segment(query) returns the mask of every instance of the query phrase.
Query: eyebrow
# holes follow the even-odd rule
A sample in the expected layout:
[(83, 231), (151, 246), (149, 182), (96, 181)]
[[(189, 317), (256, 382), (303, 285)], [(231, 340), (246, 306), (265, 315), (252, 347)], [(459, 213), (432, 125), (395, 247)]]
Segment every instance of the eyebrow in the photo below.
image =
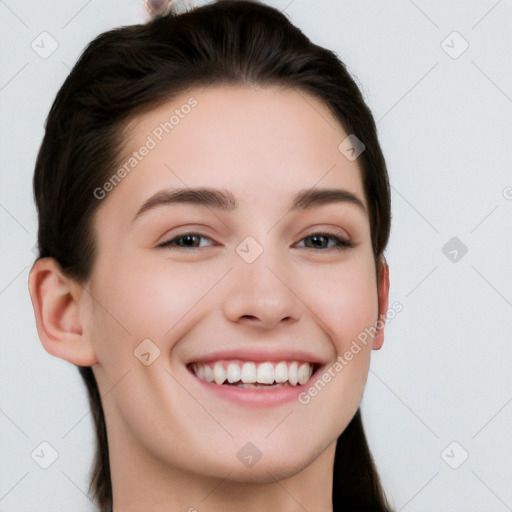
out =
[[(136, 214), (132, 222), (145, 213), (157, 207), (181, 204), (187, 204), (212, 208), (217, 210), (230, 212), (238, 208), (239, 203), (233, 194), (229, 191), (204, 187), (189, 187), (170, 190), (163, 190), (156, 193), (143, 203)], [(366, 214), (366, 209), (362, 201), (353, 193), (343, 189), (318, 188), (300, 190), (288, 206), (288, 212), (310, 209), (321, 206), (334, 203), (346, 203), (354, 205)]]

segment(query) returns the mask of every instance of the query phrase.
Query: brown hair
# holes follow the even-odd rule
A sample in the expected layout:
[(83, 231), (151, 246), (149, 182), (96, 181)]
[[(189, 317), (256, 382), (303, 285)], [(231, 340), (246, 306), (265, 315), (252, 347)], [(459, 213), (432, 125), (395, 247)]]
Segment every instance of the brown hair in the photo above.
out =
[[(92, 220), (101, 203), (93, 192), (113, 175), (119, 163), (125, 129), (129, 121), (195, 86), (243, 84), (274, 85), (299, 90), (323, 100), (348, 134), (354, 134), (366, 147), (358, 159), (369, 210), (373, 252), (377, 263), (385, 248), (389, 237), (391, 217), (390, 192), (385, 162), (377, 137), (375, 122), (357, 86), (342, 63), (333, 52), (314, 44), (278, 10), (252, 0), (221, 0), (181, 14), (173, 14), (139, 25), (118, 28), (101, 34), (88, 45), (57, 94), (46, 122), (46, 130), (37, 158), (34, 177), (34, 194), (39, 217), (38, 241), (40, 257), (54, 257), (68, 276), (80, 282), (86, 282), (94, 263), (96, 251)], [(333, 504), (335, 511), (389, 511), (367, 443), (359, 410), (338, 440), (334, 465)], [(112, 493), (107, 436), (103, 409), (96, 381), (90, 367), (78, 367), (87, 388), (97, 436), (97, 447), (89, 488), (102, 511), (112, 509)]]

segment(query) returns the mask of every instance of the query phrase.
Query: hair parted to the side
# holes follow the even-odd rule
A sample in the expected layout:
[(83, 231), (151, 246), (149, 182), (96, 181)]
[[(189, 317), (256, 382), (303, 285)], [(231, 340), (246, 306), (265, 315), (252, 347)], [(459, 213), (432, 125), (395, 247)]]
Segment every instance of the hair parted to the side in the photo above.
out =
[[(95, 261), (96, 250), (93, 218), (102, 203), (93, 193), (117, 171), (124, 141), (123, 136), (130, 121), (196, 86), (243, 85), (287, 87), (312, 95), (324, 102), (348, 134), (353, 134), (365, 144), (365, 151), (358, 157), (369, 213), (373, 250), (376, 262), (381, 257), (389, 238), (391, 218), (390, 190), (385, 162), (377, 137), (375, 122), (356, 84), (335, 54), (314, 44), (278, 10), (253, 0), (221, 0), (180, 14), (174, 14), (139, 25), (123, 27), (103, 33), (88, 45), (57, 94), (46, 122), (46, 130), (37, 158), (33, 185), (39, 220), (38, 241), (40, 257), (54, 257), (68, 276), (82, 283), (88, 280)], [(333, 506), (335, 511), (389, 511), (367, 443), (359, 410), (338, 440), (334, 467)], [(100, 394), (91, 367), (78, 367), (87, 387), (97, 438), (96, 454), (92, 470), (90, 491), (102, 512), (112, 509), (112, 493), (107, 434)]]

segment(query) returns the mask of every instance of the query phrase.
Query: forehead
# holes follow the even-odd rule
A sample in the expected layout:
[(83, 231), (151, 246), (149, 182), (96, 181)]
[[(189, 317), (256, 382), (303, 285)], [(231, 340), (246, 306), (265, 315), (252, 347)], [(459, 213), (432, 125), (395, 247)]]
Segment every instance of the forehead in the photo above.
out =
[(348, 137), (345, 130), (322, 101), (302, 91), (275, 87), (217, 86), (195, 88), (181, 94), (167, 103), (132, 120), (127, 135), (122, 161), (128, 171), (122, 181), (110, 194), (109, 201), (124, 210), (136, 208), (148, 197), (161, 189), (188, 186), (221, 188), (229, 190), (243, 202), (257, 202), (260, 208), (273, 209), (285, 206), (283, 199), (294, 195), (300, 189), (316, 187), (342, 187), (358, 195), (366, 205), (358, 162), (347, 159), (338, 146)]

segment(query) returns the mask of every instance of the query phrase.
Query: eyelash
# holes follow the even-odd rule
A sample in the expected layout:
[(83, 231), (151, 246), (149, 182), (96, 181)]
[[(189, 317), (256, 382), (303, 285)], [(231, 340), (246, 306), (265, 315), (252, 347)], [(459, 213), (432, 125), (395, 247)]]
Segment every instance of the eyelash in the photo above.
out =
[[(332, 251), (333, 250), (342, 250), (352, 248), (353, 244), (348, 241), (338, 237), (332, 233), (324, 231), (319, 232), (315, 232), (301, 239), (301, 241), (308, 238), (319, 237), (329, 238), (335, 240), (335, 247), (323, 248), (322, 250)], [(161, 248), (170, 248), (182, 250), (196, 250), (202, 247), (187, 247), (173, 246), (172, 244), (177, 240), (192, 236), (200, 237), (205, 239), (212, 240), (212, 239), (196, 232), (186, 232), (179, 235), (158, 245)], [(306, 248), (315, 250), (315, 248), (310, 248), (306, 247)]]

